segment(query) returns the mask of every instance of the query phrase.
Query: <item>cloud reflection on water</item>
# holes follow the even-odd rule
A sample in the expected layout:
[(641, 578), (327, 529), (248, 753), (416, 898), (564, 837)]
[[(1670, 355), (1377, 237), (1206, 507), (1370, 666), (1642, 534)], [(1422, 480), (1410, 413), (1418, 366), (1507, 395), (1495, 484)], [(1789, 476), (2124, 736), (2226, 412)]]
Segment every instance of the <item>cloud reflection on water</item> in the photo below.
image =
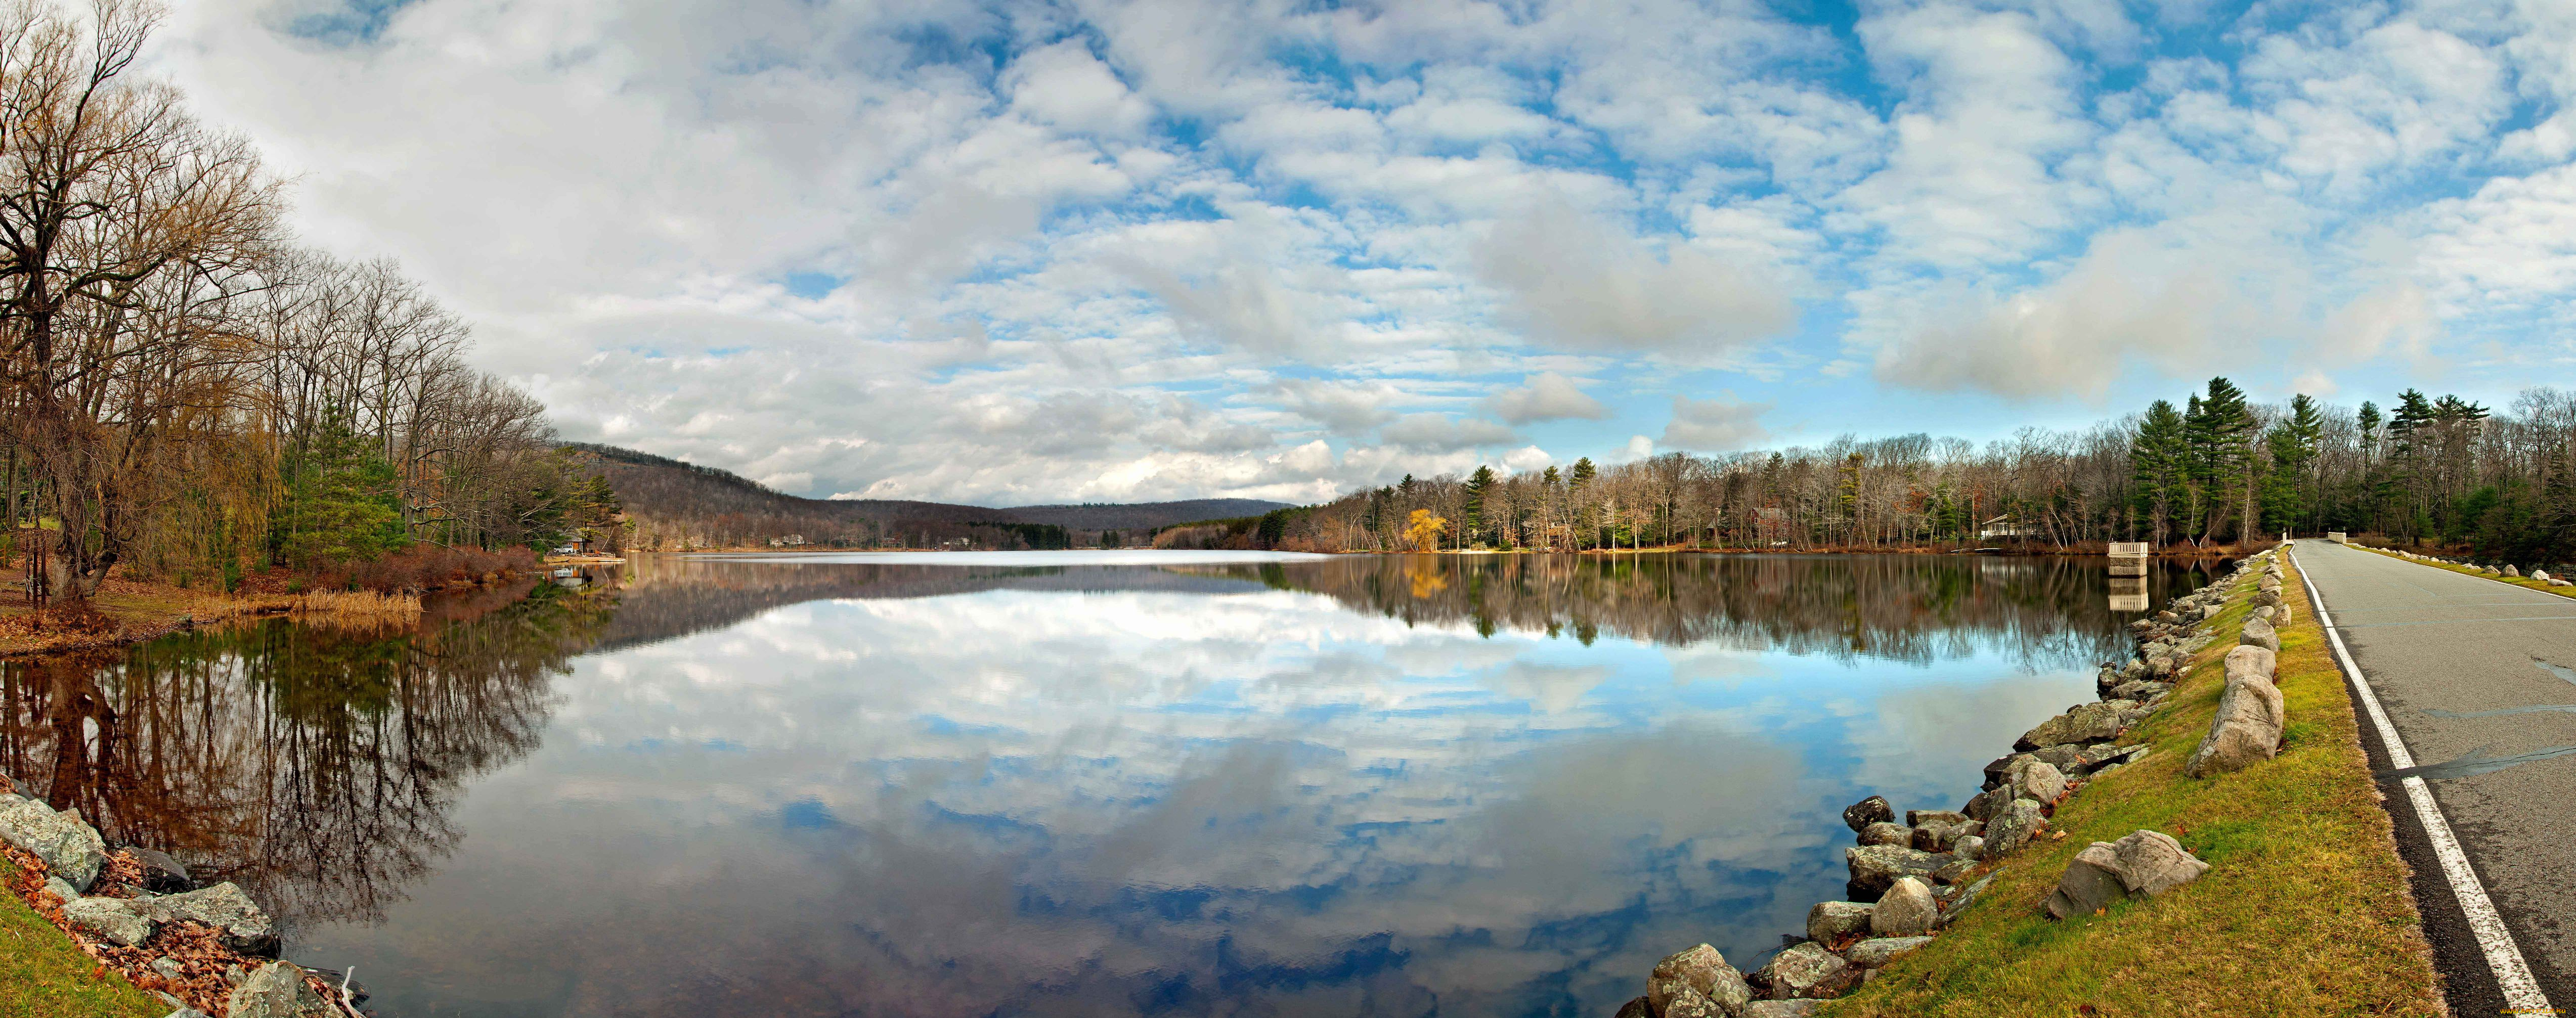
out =
[[(1886, 791), (1903, 806), (1955, 806), (1984, 759), (2024, 727), (2090, 692), (2084, 657), (2109, 626), (2036, 604), (1998, 626), (1957, 599), (2012, 597), (2006, 585), (1963, 591), (1925, 585), (1900, 642), (1872, 642), (1752, 611), (1702, 610), (1575, 640), (1576, 622), (1502, 625), (1426, 602), (1498, 585), (1486, 574), (1425, 585), (1409, 574), (1398, 584), (1233, 584), (1231, 593), (994, 587), (940, 596), (803, 601), (679, 639), (638, 642), (574, 663), (542, 749), (475, 786), (458, 814), (466, 846), (381, 927), (325, 926), (305, 938), (317, 963), (359, 962), (396, 1014), (656, 1013), (1047, 1014), (1607, 1013), (1661, 953), (1706, 939), (1746, 965), (1841, 884), (1837, 809), (1863, 791)], [(1730, 594), (1649, 588), (1623, 595), (1651, 606)], [(1687, 646), (1642, 642), (1621, 632), (1699, 634)]]

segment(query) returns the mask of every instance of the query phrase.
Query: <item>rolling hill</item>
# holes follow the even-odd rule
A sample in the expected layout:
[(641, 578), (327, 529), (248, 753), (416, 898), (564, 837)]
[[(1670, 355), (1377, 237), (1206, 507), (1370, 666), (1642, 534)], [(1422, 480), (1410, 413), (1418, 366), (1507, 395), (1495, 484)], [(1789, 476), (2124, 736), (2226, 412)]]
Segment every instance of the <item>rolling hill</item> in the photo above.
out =
[(631, 539), (638, 547), (743, 547), (800, 537), (806, 544), (873, 545), (889, 540), (918, 548), (964, 539), (979, 547), (1058, 547), (1093, 544), (1101, 530), (1140, 531), (1191, 522), (1256, 515), (1283, 507), (1284, 503), (1247, 499), (1207, 499), (1135, 504), (1067, 504), (1003, 508), (907, 500), (813, 499), (787, 494), (725, 470), (609, 445), (570, 442), (562, 447), (610, 483), (635, 527)]

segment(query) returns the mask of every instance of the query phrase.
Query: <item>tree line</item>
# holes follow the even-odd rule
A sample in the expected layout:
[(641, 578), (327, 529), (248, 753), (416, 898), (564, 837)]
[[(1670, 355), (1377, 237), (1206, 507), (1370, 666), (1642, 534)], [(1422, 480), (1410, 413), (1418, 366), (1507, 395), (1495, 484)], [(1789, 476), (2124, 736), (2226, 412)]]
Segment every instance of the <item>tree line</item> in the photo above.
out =
[(283, 188), (247, 141), (197, 121), (175, 88), (130, 73), (160, 11), (136, 0), (100, 0), (79, 11), (35, 1), (0, 9), (0, 543), (0, 559), (25, 558), (29, 599), (85, 599), (113, 569), (231, 587), (246, 569), (319, 567), (378, 558), (419, 545), (486, 549), (552, 541), (569, 527), (613, 518), (615, 497), (556, 456), (542, 406), (530, 396), (463, 363), (469, 329), (386, 262), (346, 264), (298, 247), (283, 226)]
[(1871, 439), (1843, 436), (1821, 445), (1714, 455), (1668, 454), (1607, 466), (1583, 458), (1569, 467), (1511, 474), (1484, 465), (1465, 476), (1413, 477), (1193, 536), (1204, 544), (1324, 551), (1595, 549), (1666, 547), (1823, 550), (2007, 547), (2073, 550), (2130, 540), (2189, 547), (2234, 546), (2283, 532), (2346, 531), (2470, 550), (2477, 554), (2529, 563), (2576, 562), (2576, 395), (2545, 387), (2528, 390), (2502, 414), (2458, 397), (2407, 389), (2389, 403), (2336, 408), (2302, 394), (2280, 404), (2258, 404), (2222, 376), (2175, 401), (2158, 398), (2139, 412), (2071, 432), (2029, 427), (1987, 444), (1917, 434)]

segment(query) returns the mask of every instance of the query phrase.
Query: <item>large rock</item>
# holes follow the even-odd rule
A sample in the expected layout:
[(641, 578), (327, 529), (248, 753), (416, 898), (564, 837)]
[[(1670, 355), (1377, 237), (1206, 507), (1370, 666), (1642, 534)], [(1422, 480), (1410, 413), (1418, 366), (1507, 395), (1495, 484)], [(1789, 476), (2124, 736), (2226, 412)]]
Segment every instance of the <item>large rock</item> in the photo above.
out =
[(1946, 857), (1898, 846), (1861, 846), (1845, 849), (1845, 855), (1850, 876), (1847, 890), (1853, 901), (1876, 902), (1900, 877), (1911, 876), (1927, 878), (1950, 859)]
[(2125, 897), (2126, 893), (2118, 874), (2118, 861), (2111, 843), (2096, 842), (2083, 849), (2070, 863), (2044, 906), (2049, 915), (2060, 920), (2093, 913)]
[(1864, 830), (1872, 823), (1893, 821), (1895, 815), (1891, 805), (1883, 796), (1872, 795), (1846, 808), (1842, 814), (1845, 823), (1856, 833)]
[(1810, 1018), (1821, 1005), (1821, 1001), (1809, 1000), (1766, 1001), (1753, 1001), (1742, 1011), (1742, 1018)]
[(1956, 893), (1948, 897), (1942, 907), (1940, 923), (1945, 926), (1955, 921), (1962, 912), (1976, 902), (2002, 871), (2002, 866), (1964, 887), (1955, 889)]
[(1990, 860), (1997, 859), (2018, 849), (2047, 824), (2039, 804), (2029, 799), (2017, 799), (1994, 819), (1989, 821), (1981, 848), (1982, 858)]
[(1960, 812), (1943, 810), (1907, 810), (1905, 816), (1905, 824), (1910, 827), (1920, 827), (1937, 822), (1964, 823), (1971, 819)]
[(95, 830), (81, 820), (76, 811), (57, 812), (43, 802), (12, 795), (0, 797), (0, 839), (36, 856), (47, 866), (48, 871), (85, 893), (92, 887), (107, 860), (104, 843)]
[(1809, 939), (1829, 945), (1838, 943), (1869, 930), (1873, 905), (1861, 903), (1828, 901), (1819, 903), (1812, 907), (1806, 922), (1806, 933)]
[(1935, 818), (1913, 828), (1910, 846), (1919, 850), (1936, 853), (1948, 852), (1958, 837), (1968, 832), (1973, 822), (1961, 815), (1951, 814), (1956, 820)]
[(2011, 789), (2016, 799), (2030, 800), (2045, 804), (2053, 803), (2066, 791), (2067, 779), (2056, 767), (2046, 762), (2034, 759), (2018, 765), (2008, 777), (2007, 787)]
[(1905, 876), (1896, 879), (1877, 903), (1871, 915), (1871, 932), (1878, 937), (1919, 936), (1930, 932), (1938, 922), (1938, 910), (1929, 883), (1919, 877)]
[(135, 911), (126, 900), (102, 897), (84, 897), (62, 905), (61, 912), (73, 927), (123, 947), (131, 947), (148, 939), (153, 931), (153, 923)]
[(289, 962), (272, 962), (259, 968), (235, 987), (228, 1000), (229, 1018), (331, 1018), (330, 1006), (305, 982), (302, 970)]
[(1863, 968), (1875, 968), (1883, 966), (1897, 957), (1917, 949), (1931, 942), (1933, 938), (1926, 936), (1904, 936), (1876, 938), (1860, 941), (1847, 950), (1844, 955), (1848, 963)]
[(194, 888), (195, 884), (187, 867), (181, 862), (165, 853), (141, 847), (129, 847), (119, 851), (135, 857), (142, 869), (142, 887), (159, 895), (184, 892)]
[(2015, 748), (2026, 752), (2063, 744), (2082, 744), (2103, 741), (2116, 737), (2120, 731), (2121, 719), (2119, 709), (2102, 703), (2082, 704), (2065, 713), (2042, 722), (2025, 733), (2016, 741)]
[(2285, 716), (2284, 698), (2272, 681), (2275, 653), (2262, 647), (2242, 646), (2228, 652), (2226, 681), (2211, 728), (2184, 768), (2194, 778), (2235, 771), (2275, 757), (2281, 740)]
[(1723, 1013), (1734, 1014), (1753, 996), (1741, 973), (1729, 964), (1717, 949), (1704, 943), (1666, 957), (1655, 966), (1648, 982), (1647, 999), (1659, 1015), (1671, 1016), (1670, 1004), (1677, 995), (1687, 992), (1709, 1001)]
[(1722, 1009), (1707, 997), (1692, 990), (1685, 988), (1678, 991), (1661, 1009), (1661, 1018), (1731, 1018), (1730, 1013)]
[(2075, 857), (2044, 906), (2050, 915), (2061, 920), (2092, 913), (2130, 895), (2157, 896), (2189, 882), (2206, 872), (2210, 867), (2189, 854), (2171, 836), (2143, 828), (2115, 842), (2093, 842)]
[(2264, 619), (2248, 619), (2242, 628), (2240, 636), (2240, 645), (2258, 647), (2277, 653), (2280, 648), (2279, 638), (2273, 626)]
[(1911, 845), (1912, 832), (1909, 828), (1890, 822), (1872, 822), (1858, 834), (1858, 843), (1865, 846), (1891, 845), (1902, 846)]
[(1770, 999), (1818, 999), (1838, 996), (1858, 982), (1860, 971), (1813, 941), (1799, 943), (1782, 950), (1762, 970)]
[(2118, 699), (2128, 699), (2143, 702), (2149, 702), (2169, 691), (2171, 687), (2166, 683), (2144, 680), (2133, 680), (2124, 682), (2107, 692), (2110, 697)]
[(1640, 996), (1625, 1003), (1615, 1014), (1614, 1018), (1658, 1018), (1647, 998)]
[(2211, 867), (2192, 855), (2173, 838), (2161, 832), (2140, 829), (2114, 843), (2122, 882), (2129, 892), (2154, 897), (2196, 879)]
[(272, 921), (235, 884), (224, 882), (200, 890), (140, 900), (137, 907), (147, 916), (160, 922), (195, 921), (220, 930), (222, 943), (246, 954), (273, 956), (279, 945)]
[(1965, 813), (1975, 819), (1989, 822), (2017, 797), (2011, 788), (1999, 785), (1972, 798), (1963, 809)]
[(1960, 838), (1953, 844), (1952, 851), (1957, 858), (1971, 860), (1982, 858), (1985, 839), (1980, 835), (1968, 835)]

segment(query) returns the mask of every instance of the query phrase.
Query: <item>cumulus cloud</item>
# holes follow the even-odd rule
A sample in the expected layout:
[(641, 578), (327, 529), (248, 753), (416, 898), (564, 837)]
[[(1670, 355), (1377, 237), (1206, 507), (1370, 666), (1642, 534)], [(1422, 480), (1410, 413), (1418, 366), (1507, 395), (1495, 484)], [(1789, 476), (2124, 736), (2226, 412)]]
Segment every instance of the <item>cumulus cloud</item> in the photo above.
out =
[(1667, 448), (1706, 452), (1735, 451), (1765, 443), (1771, 435), (1759, 420), (1772, 409), (1772, 404), (1739, 402), (1728, 398), (1700, 400), (1677, 396), (1673, 400), (1671, 417), (1658, 444)]
[(2134, 358), (2174, 371), (2209, 359), (2223, 330), (2245, 340), (2250, 325), (2260, 336), (2261, 316), (2204, 249), (2166, 244), (2142, 233), (2122, 232), (2102, 236), (2073, 269), (2050, 285), (1997, 298), (1970, 298), (1945, 320), (1934, 322), (1880, 351), (1875, 373), (1881, 384), (1933, 391), (1979, 390), (2022, 400), (2074, 394), (2099, 401)]
[[(316, 0), (205, 0), (178, 6), (147, 58), (212, 124), (248, 135), (295, 188), (293, 220), (305, 241), (349, 258), (393, 257), (478, 329), (477, 360), (545, 398), (562, 431), (737, 469), (802, 491), (1008, 502), (1251, 494), (1304, 500), (1402, 475), (1549, 461), (1516, 427), (1650, 415), (1689, 375), (1645, 393), (1596, 382), (1723, 365), (1745, 396), (1677, 405), (1664, 437), (1550, 442), (1564, 459), (1759, 443), (1762, 400), (1866, 401), (1885, 388), (1991, 392), (2034, 402), (2103, 395), (2121, 374), (2199, 373), (2217, 353), (2327, 351), (2353, 385), (2372, 363), (2529, 345), (2576, 316), (2574, 18), (2544, 2), (2473, 17), (2441, 7), (2303, 7), (2232, 28), (2224, 44), (2155, 46), (2119, 5), (1870, 4), (1852, 30), (1755, 6), (1657, 0), (1502, 11), (1450, 1), (1354, 7), (1177, 3), (820, 5), (780, 0), (603, 5), (424, 0), (364, 10)], [(2308, 384), (2258, 358), (2237, 373), (2268, 392)], [(1993, 420), (1937, 417), (1920, 426), (1981, 435)]]
[(1460, 419), (1437, 413), (1418, 413), (1407, 415), (1384, 428), (1380, 436), (1388, 443), (1415, 449), (1436, 452), (1449, 452), (1473, 448), (1503, 445), (1517, 440), (1515, 433), (1509, 428), (1495, 422), (1471, 418)]
[(1537, 338), (1559, 348), (1645, 353), (1681, 360), (1709, 360), (1786, 331), (1795, 321), (1795, 311), (1774, 271), (1732, 263), (1685, 245), (1669, 245), (1659, 253), (1637, 239), (1559, 202), (1547, 202), (1499, 224), (1476, 250), (1476, 265), (1484, 280), (1504, 295), (1506, 308)]
[(1499, 390), (1486, 400), (1486, 407), (1505, 423), (1516, 426), (1545, 421), (1569, 419), (1607, 419), (1610, 415), (1608, 408), (1576, 386), (1572, 381), (1555, 372), (1544, 372), (1526, 377), (1520, 387)]

